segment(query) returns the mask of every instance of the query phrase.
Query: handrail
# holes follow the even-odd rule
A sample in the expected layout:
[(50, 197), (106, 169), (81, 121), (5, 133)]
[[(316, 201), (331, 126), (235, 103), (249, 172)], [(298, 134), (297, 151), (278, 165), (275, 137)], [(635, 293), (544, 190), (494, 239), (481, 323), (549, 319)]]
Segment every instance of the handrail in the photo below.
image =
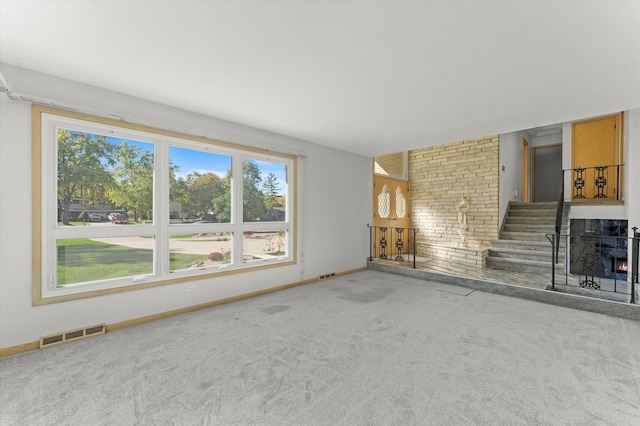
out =
[(622, 166), (626, 165), (623, 163), (619, 163), (621, 164), (613, 164), (597, 166), (583, 167), (578, 167), (580, 166), (573, 168), (563, 169), (563, 171), (580, 170), (590, 169), (594, 169), (600, 167), (615, 167)]
[(561, 232), (562, 225), (562, 221), (564, 206), (564, 169), (562, 172), (562, 178), (560, 184), (559, 192), (557, 209), (556, 213), (555, 230), (556, 237), (555, 246), (555, 263), (558, 263), (559, 243), (560, 239), (559, 236)]

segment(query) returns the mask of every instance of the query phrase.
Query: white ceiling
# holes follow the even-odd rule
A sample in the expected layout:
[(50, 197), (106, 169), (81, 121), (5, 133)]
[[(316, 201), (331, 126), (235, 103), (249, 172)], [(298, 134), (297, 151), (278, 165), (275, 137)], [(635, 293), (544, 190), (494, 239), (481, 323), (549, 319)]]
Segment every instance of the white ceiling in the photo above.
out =
[(369, 156), (536, 127), (623, 110), (640, 108), (640, 1), (154, 1), (0, 1), (0, 61), (40, 71)]

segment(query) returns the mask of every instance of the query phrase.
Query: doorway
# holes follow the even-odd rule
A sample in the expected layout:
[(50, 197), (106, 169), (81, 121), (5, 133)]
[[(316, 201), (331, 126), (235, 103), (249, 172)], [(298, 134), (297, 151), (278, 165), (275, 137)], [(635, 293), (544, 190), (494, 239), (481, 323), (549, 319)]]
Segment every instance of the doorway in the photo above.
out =
[(616, 114), (608, 116), (572, 123), (572, 197), (572, 201), (601, 201), (622, 200), (621, 190), (623, 155), (621, 142), (623, 114)]
[(392, 255), (401, 257), (407, 247), (404, 240), (409, 237), (407, 228), (409, 228), (409, 185), (408, 181), (374, 174), (373, 203), (373, 225), (375, 229), (375, 235), (372, 241), (372, 257), (393, 258)]
[(374, 175), (374, 185), (373, 204), (374, 208), (373, 217), (373, 226), (409, 228), (409, 220), (408, 209), (409, 205), (408, 192), (408, 182), (405, 180), (396, 179), (384, 176)]
[(555, 144), (551, 145), (532, 147), (533, 178), (532, 193), (532, 201), (539, 202), (557, 201), (559, 196), (560, 187), (562, 183), (562, 144)]

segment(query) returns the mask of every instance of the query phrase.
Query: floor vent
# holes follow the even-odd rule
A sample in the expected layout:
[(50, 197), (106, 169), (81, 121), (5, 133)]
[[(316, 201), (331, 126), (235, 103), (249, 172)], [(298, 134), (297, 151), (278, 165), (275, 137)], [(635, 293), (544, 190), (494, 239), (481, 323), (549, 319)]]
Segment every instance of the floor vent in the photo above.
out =
[(336, 273), (334, 272), (318, 276), (319, 280), (324, 280), (336, 277)]
[(96, 325), (79, 329), (67, 331), (65, 332), (42, 337), (40, 340), (40, 348), (48, 347), (67, 342), (76, 340), (100, 334), (104, 334), (106, 331), (106, 324), (99, 324), (101, 325)]

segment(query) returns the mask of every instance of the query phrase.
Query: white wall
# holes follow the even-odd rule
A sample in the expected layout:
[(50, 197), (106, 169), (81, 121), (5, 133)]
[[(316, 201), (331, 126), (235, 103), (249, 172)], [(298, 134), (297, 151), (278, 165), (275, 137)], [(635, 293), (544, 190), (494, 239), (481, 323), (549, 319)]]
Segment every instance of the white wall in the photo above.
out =
[(502, 223), (509, 201), (522, 202), (522, 142), (523, 138), (528, 139), (523, 131), (500, 135), (499, 158), (500, 164), (499, 195), (499, 224), (503, 224)]
[(542, 136), (535, 136), (531, 137), (530, 142), (530, 147), (540, 147), (549, 145), (553, 145), (562, 144), (562, 135), (558, 133), (559, 134), (554, 134)]
[[(626, 157), (625, 177), (624, 181), (626, 190), (625, 203), (626, 212), (629, 222), (629, 235), (633, 236), (632, 227), (640, 228), (640, 190), (637, 185), (640, 181), (640, 109), (636, 109), (625, 114), (625, 149)], [(635, 273), (632, 271), (627, 275), (630, 277)], [(636, 292), (636, 302), (640, 299)]]
[[(99, 323), (111, 324), (265, 289), (314, 277), (320, 274), (345, 271), (366, 266), (368, 251), (368, 233), (366, 225), (371, 219), (371, 195), (372, 187), (371, 158), (365, 157), (147, 101), (118, 93), (6, 65), (0, 63), (0, 68), (14, 96), (34, 98), (92, 114), (125, 119), (132, 122), (255, 147), (299, 155), (298, 182), (298, 264), (289, 266), (225, 276), (211, 279), (102, 296), (35, 307), (31, 307), (31, 173), (31, 103), (23, 100), (10, 100), (5, 93), (0, 96), (0, 349), (36, 341), (42, 336)], [(186, 286), (197, 285), (197, 292), (186, 292)]]

